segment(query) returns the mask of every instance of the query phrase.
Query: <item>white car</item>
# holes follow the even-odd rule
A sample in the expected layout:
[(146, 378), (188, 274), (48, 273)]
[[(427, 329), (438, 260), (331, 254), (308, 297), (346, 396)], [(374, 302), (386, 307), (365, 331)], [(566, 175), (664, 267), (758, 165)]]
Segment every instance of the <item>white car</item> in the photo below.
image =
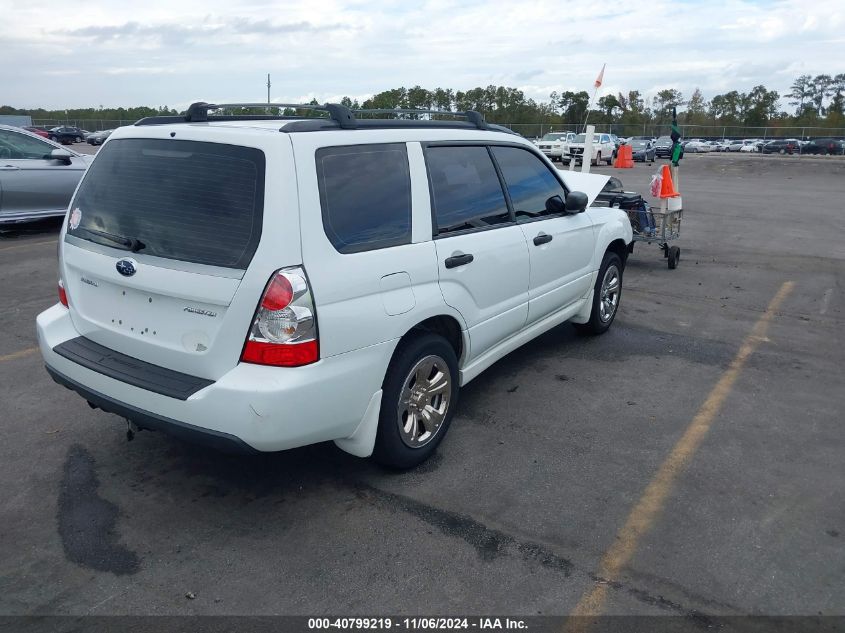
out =
[(443, 438), (455, 413), (460, 388), (513, 350), (566, 320), (595, 335), (608, 330), (617, 313), (632, 229), (624, 210), (590, 207), (608, 177), (558, 170), (528, 141), (469, 112), (465, 121), (359, 119), (342, 105), (301, 106), (330, 116), (298, 119), (208, 116), (217, 106), (195, 103), (184, 117), (156, 117), (116, 130), (103, 145), (72, 199), (59, 239), (59, 302), (36, 317), (39, 346), (50, 375), (94, 406), (128, 419), (127, 435), (152, 428), (230, 450), (275, 451), (331, 440), (346, 452), (400, 468), (412, 467), (428, 457)]
[(567, 145), (575, 136), (575, 132), (552, 132), (544, 135), (536, 144), (542, 153), (553, 161), (557, 160), (560, 161), (562, 156), (566, 154)]
[(706, 141), (699, 139), (693, 139), (684, 144), (684, 151), (694, 153), (708, 153), (712, 151), (712, 147), (710, 143)]
[(744, 141), (742, 145), (739, 150), (740, 152), (749, 153), (753, 153), (759, 151), (757, 147), (757, 141), (750, 140), (748, 141)]
[[(602, 133), (597, 133), (593, 135), (592, 152), (590, 161), (592, 165), (597, 165), (603, 161), (611, 165), (615, 154), (616, 148), (610, 134)], [(586, 134), (578, 134), (568, 145), (568, 152), (563, 161), (568, 164), (570, 161), (575, 160), (576, 164), (582, 162), (585, 149)]]

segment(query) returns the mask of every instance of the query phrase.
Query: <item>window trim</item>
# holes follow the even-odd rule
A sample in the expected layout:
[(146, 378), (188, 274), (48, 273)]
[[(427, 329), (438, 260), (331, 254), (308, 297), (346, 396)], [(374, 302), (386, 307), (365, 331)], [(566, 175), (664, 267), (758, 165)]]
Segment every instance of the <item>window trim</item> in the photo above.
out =
[[(33, 134), (32, 135), (14, 130), (1, 130), (9, 133), (11, 137), (20, 136), (30, 141), (34, 141), (44, 146), (47, 150), (44, 155), (42, 155), (36, 158), (31, 157), (21, 158), (11, 158), (5, 160), (48, 160), (51, 152), (57, 148), (50, 143), (45, 141), (43, 138)], [(73, 157), (79, 156), (77, 154), (72, 152)]]
[[(324, 236), (333, 249), (340, 255), (352, 255), (408, 245), (413, 243), (413, 178), (408, 151), (407, 142), (403, 141), (393, 142), (336, 144), (318, 147), (314, 149), (315, 172), (321, 213), (320, 218)], [(325, 198), (325, 187), (321, 175), (318, 154), (323, 151), (328, 151), (341, 149), (350, 150), (354, 148), (376, 148), (385, 146), (395, 146), (401, 149), (405, 158), (408, 193), (408, 229), (405, 236), (389, 240), (383, 240), (352, 245), (350, 249), (340, 250), (334, 242), (326, 229), (326, 210), (323, 203)]]

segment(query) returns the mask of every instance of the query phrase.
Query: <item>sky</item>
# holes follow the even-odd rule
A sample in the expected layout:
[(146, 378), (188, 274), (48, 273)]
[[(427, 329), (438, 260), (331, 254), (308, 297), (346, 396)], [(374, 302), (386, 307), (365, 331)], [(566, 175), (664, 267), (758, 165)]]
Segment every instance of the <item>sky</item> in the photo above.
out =
[(144, 105), (183, 108), (193, 101), (224, 102), (266, 101), (266, 73), (271, 73), (271, 100), (276, 102), (333, 101), (345, 96), (360, 100), (386, 89), (416, 85), (464, 90), (491, 84), (517, 87), (534, 100), (547, 101), (551, 91), (590, 90), (603, 63), (608, 65), (599, 95), (637, 89), (650, 98), (661, 88), (677, 88), (687, 97), (698, 86), (707, 98), (732, 89), (747, 91), (759, 83), (785, 94), (798, 74), (845, 73), (845, 2), (841, 0), (672, 0), (556, 0), (495, 0), (448, 2), (444, 0), (321, 0), (317, 2), (275, 2), (256, 0), (206, 0), (197, 3), (172, 0), (0, 0), (0, 104), (24, 108), (114, 107)]

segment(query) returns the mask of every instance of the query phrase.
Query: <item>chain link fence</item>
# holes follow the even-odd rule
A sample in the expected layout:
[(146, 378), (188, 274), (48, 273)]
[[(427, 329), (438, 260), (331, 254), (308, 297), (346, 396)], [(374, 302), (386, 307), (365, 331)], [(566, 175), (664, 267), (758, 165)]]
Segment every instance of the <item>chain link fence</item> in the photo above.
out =
[[(733, 139), (762, 139), (793, 138), (801, 140), (824, 137), (845, 138), (845, 128), (767, 126), (762, 127), (705, 125), (679, 125), (683, 138), (700, 138), (708, 140)], [(635, 136), (657, 137), (671, 134), (671, 124), (611, 124), (595, 123), (598, 132), (608, 132), (624, 138)], [(79, 119), (33, 119), (33, 125), (48, 128), (65, 125), (75, 126), (90, 132), (99, 131), (134, 124), (136, 120)], [(582, 124), (510, 123), (496, 123), (506, 127), (528, 138), (538, 138), (549, 132), (560, 132), (565, 131), (580, 132), (584, 129)]]
[[(736, 139), (758, 139), (767, 140), (792, 138), (802, 140), (813, 138), (845, 138), (845, 128), (782, 126), (753, 127), (749, 126), (687, 125), (680, 125), (682, 138), (701, 138), (707, 140)], [(671, 134), (671, 124), (609, 124), (595, 123), (597, 132), (607, 132), (626, 138), (633, 136), (658, 137)], [(549, 132), (562, 132), (566, 131), (579, 132), (583, 131), (583, 125), (536, 123), (498, 123), (528, 138), (540, 137)]]

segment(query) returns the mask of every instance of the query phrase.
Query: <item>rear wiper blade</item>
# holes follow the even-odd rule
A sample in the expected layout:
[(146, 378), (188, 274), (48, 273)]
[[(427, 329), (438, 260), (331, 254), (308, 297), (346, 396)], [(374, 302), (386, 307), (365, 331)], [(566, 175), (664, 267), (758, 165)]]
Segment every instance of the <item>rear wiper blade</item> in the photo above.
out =
[(82, 227), (78, 227), (75, 231), (82, 231), (100, 237), (104, 238), (116, 244), (126, 250), (133, 252), (137, 252), (145, 248), (145, 244), (136, 238), (126, 237), (94, 229)]

